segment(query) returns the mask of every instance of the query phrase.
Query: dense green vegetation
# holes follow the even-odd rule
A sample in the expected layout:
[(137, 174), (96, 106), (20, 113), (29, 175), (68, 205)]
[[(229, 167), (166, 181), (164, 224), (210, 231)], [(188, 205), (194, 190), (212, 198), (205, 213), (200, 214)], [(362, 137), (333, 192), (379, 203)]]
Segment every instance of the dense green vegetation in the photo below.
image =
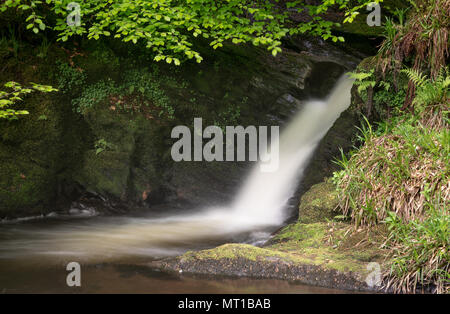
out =
[[(200, 38), (205, 41), (214, 49), (221, 47), (228, 41), (234, 44), (249, 43), (265, 46), (275, 57), (281, 50), (281, 41), (284, 37), (302, 33), (306, 33), (335, 41), (344, 41), (344, 37), (335, 35), (332, 30), (338, 23), (323, 18), (324, 13), (339, 8), (343, 15), (342, 22), (351, 22), (370, 1), (365, 0), (351, 1), (347, 0), (323, 1), (316, 4), (306, 4), (302, 1), (223, 1), (201, 0), (179, 1), (168, 0), (150, 1), (145, 0), (135, 1), (79, 1), (75, 3), (68, 1), (5, 0), (0, 3), (0, 11), (6, 22), (13, 24), (19, 23), (17, 28), (20, 36), (22, 32), (44, 33), (38, 54), (42, 59), (46, 56), (50, 43), (49, 38), (57, 37), (57, 41), (65, 42), (82, 38), (96, 40), (108, 38), (117, 38), (125, 42), (144, 45), (150, 52), (154, 61), (164, 60), (170, 64), (180, 65), (184, 61), (191, 59), (201, 62), (203, 58), (196, 46)], [(15, 30), (8, 26), (15, 57), (19, 46)], [(84, 78), (74, 76), (72, 84), (82, 84)], [(291, 18), (294, 13), (302, 15), (301, 21), (294, 22)], [(173, 109), (167, 108), (169, 116), (173, 114)], [(85, 110), (74, 104), (77, 111)], [(4, 112), (5, 101), (0, 110)], [(6, 43), (6, 39), (2, 36), (2, 43)], [(0, 118), (9, 115), (5, 112)], [(112, 86), (101, 85), (107, 89)], [(94, 86), (90, 92), (96, 92)], [(26, 113), (21, 111), (15, 115)]]
[[(196, 37), (202, 37), (215, 49), (223, 46), (223, 41), (230, 41), (236, 44), (250, 42), (256, 45), (264, 45), (275, 55), (280, 51), (281, 39), (288, 35), (303, 33), (321, 36), (325, 39), (330, 38), (334, 41), (344, 41), (343, 37), (332, 34), (331, 30), (336, 24), (321, 17), (331, 8), (338, 8), (345, 13), (344, 22), (351, 22), (358, 13), (370, 1), (351, 1), (347, 0), (323, 1), (313, 4), (302, 1), (223, 1), (201, 0), (179, 1), (168, 0), (150, 1), (145, 0), (131, 1), (77, 1), (78, 6), (67, 6), (71, 1), (42, 1), (8, 0), (1, 3), (0, 10), (14, 9), (19, 14), (23, 13), (26, 24), (26, 28), (38, 33), (49, 28), (57, 32), (58, 40), (66, 41), (73, 36), (86, 36), (90, 39), (97, 39), (110, 36), (135, 43), (142, 41), (152, 50), (156, 61), (164, 60), (168, 63), (179, 65), (181, 60), (194, 58), (198, 63), (203, 59), (194, 46), (193, 41)], [(306, 15), (304, 21), (294, 24), (289, 18), (293, 13)]]
[(450, 77), (447, 65), (448, 58), (450, 5), (448, 1), (409, 1), (412, 5), (409, 11), (399, 11), (396, 20), (386, 20), (386, 37), (377, 56), (363, 63), (356, 73), (352, 73), (361, 101), (366, 105), (366, 116), (375, 116), (370, 124), (366, 118), (359, 137), (360, 148), (354, 150), (349, 157), (344, 156), (339, 160), (342, 170), (335, 173), (333, 178), (341, 199), (340, 206), (344, 214), (350, 216), (356, 227), (371, 228), (381, 224), (389, 228), (382, 246), (390, 249), (390, 269), (385, 272), (385, 284), (387, 288), (392, 287), (396, 291), (411, 292), (431, 285), (438, 292), (448, 292), (450, 287), (450, 256), (449, 252), (450, 212), (450, 158), (449, 103)]

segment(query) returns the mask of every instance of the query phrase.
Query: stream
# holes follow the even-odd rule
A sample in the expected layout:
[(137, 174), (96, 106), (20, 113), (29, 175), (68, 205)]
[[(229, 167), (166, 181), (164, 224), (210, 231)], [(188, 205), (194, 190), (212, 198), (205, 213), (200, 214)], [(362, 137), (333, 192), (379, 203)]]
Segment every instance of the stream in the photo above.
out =
[[(248, 232), (224, 234), (213, 237), (205, 230), (204, 238), (190, 239), (182, 237), (183, 231), (195, 227), (180, 217), (179, 221), (172, 216), (170, 220), (172, 225), (178, 232), (165, 237), (158, 237), (156, 233), (163, 223), (168, 226), (168, 219), (161, 218), (125, 217), (66, 217), (60, 216), (33, 220), (9, 223), (0, 225), (0, 293), (178, 293), (182, 294), (233, 293), (345, 293), (345, 291), (304, 285), (281, 280), (192, 275), (163, 272), (146, 266), (148, 262), (159, 258), (181, 254), (188, 250), (205, 249), (229, 242), (261, 243), (268, 238), (273, 228), (265, 228)], [(97, 230), (99, 238), (93, 243), (86, 237), (82, 237), (82, 230), (101, 227), (107, 229), (115, 226), (118, 233), (113, 238), (118, 241), (113, 245), (103, 243), (104, 250), (100, 250), (102, 242), (112, 237), (106, 237), (101, 240), (101, 231)], [(81, 264), (81, 287), (68, 287), (66, 283), (67, 270), (65, 265), (75, 260)], [(147, 226), (148, 232), (133, 236), (134, 242), (140, 238), (139, 245), (125, 246), (131, 239), (129, 232), (127, 237), (126, 225), (133, 221), (135, 226), (137, 221)], [(79, 232), (71, 241), (59, 239), (57, 233), (62, 232)], [(56, 242), (62, 247), (58, 252), (51, 242)], [(64, 247), (63, 243), (70, 246), (70, 250)], [(179, 228), (183, 223), (185, 228)]]

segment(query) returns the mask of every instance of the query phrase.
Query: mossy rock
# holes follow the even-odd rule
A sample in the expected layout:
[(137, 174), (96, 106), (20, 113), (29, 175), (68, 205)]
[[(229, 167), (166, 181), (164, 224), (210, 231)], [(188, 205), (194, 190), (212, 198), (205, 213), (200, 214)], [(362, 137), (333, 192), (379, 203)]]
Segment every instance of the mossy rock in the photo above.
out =
[(119, 199), (125, 199), (129, 172), (130, 157), (129, 154), (123, 152), (105, 151), (97, 155), (93, 149), (85, 153), (84, 166), (82, 170), (76, 175), (75, 179), (89, 191), (101, 194), (107, 196), (112, 196)]
[(82, 123), (72, 120), (72, 111), (64, 106), (64, 102), (57, 95), (35, 93), (28, 96), (25, 101), (17, 104), (17, 108), (24, 108), (31, 113), (14, 121), (0, 120), (0, 218), (11, 218), (28, 215), (44, 214), (54, 210), (54, 205), (65, 199), (63, 183), (70, 177), (72, 171), (79, 166), (81, 153), (86, 142), (84, 130)]
[(335, 210), (339, 203), (337, 192), (333, 184), (329, 182), (322, 182), (311, 187), (301, 198), (299, 209), (299, 216), (298, 221), (304, 223), (309, 223), (325, 221), (332, 218), (336, 215)]
[(358, 70), (369, 71), (375, 68), (377, 64), (377, 57), (375, 56), (370, 56), (365, 58), (358, 64), (357, 68)]
[(262, 278), (275, 278), (300, 282), (306, 284), (353, 290), (369, 290), (374, 289), (367, 286), (365, 280), (369, 272), (367, 266), (369, 262), (377, 262), (382, 264), (382, 252), (376, 247), (364, 248), (341, 248), (333, 241), (326, 240), (331, 235), (341, 240), (348, 225), (341, 223), (335, 225), (333, 234), (329, 232), (330, 227), (326, 222), (310, 224), (297, 223), (288, 226), (276, 235), (273, 243), (263, 247), (258, 247), (247, 244), (227, 244), (211, 249), (194, 252), (190, 251), (181, 256), (150, 263), (154, 267), (186, 273), (243, 276)]
[[(16, 217), (24, 214), (31, 215), (41, 214), (45, 212), (45, 201), (49, 201), (53, 195), (53, 191), (54, 178), (45, 167), (40, 166), (20, 157), (16, 159), (14, 163), (8, 162), (8, 159), (13, 157), (5, 152), (0, 153), (0, 171), (1, 175), (0, 180), (0, 218), (7, 217)], [(4, 147), (0, 146), (0, 152)]]
[(128, 113), (122, 113), (102, 107), (105, 104), (99, 104), (96, 108), (85, 113), (84, 117), (96, 141), (103, 140), (108, 146), (98, 151), (93, 147), (85, 152), (83, 166), (74, 176), (75, 181), (91, 192), (133, 204), (147, 200), (150, 192), (156, 190), (160, 184), (161, 171), (165, 168), (159, 166), (163, 161), (161, 157), (166, 149), (165, 145), (161, 142), (164, 134), (169, 134), (167, 130), (163, 130), (152, 120), (148, 120), (140, 115), (132, 115)]
[(355, 234), (347, 235), (349, 228), (349, 224), (340, 222), (327, 223), (323, 222), (311, 223), (306, 223), (298, 222), (289, 225), (279, 231), (265, 248), (303, 256), (304, 260), (310, 260), (310, 263), (319, 264), (326, 268), (330, 268), (346, 272), (354, 272), (362, 274), (366, 274), (366, 263), (371, 262), (381, 262), (384, 252), (376, 245), (370, 245), (363, 247), (355, 247)]

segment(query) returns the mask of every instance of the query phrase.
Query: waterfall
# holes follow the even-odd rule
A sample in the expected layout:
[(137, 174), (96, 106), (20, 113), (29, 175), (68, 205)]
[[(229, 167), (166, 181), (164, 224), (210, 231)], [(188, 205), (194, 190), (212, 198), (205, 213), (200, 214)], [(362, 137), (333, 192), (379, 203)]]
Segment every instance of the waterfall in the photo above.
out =
[(265, 224), (281, 224), (285, 218), (283, 209), (294, 192), (304, 169), (319, 142), (331, 127), (340, 114), (349, 106), (351, 98), (350, 90), (354, 81), (344, 75), (339, 80), (331, 92), (325, 100), (309, 100), (282, 132), (279, 141), (279, 154), (280, 158), (278, 171), (272, 172), (261, 172), (258, 166), (255, 167), (244, 186), (241, 190), (233, 206), (234, 214), (249, 222)]
[(326, 99), (307, 101), (302, 109), (293, 118), (282, 132), (279, 141), (279, 167), (277, 171), (269, 173), (260, 171), (260, 166), (256, 165), (241, 189), (234, 202), (227, 208), (207, 208), (195, 214), (174, 216), (162, 218), (99, 217), (87, 220), (65, 222), (61, 225), (36, 228), (17, 225), (0, 229), (0, 239), (7, 239), (0, 242), (0, 258), (35, 255), (40, 260), (44, 255), (54, 260), (55, 256), (76, 256), (77, 260), (85, 258), (91, 260), (96, 258), (103, 261), (129, 255), (162, 256), (180, 254), (188, 248), (196, 247), (193, 243), (203, 243), (216, 239), (230, 239), (231, 235), (245, 232), (258, 231), (267, 226), (281, 225), (285, 218), (285, 210), (288, 199), (292, 196), (303, 171), (319, 142), (342, 112), (349, 106), (353, 81), (344, 75), (337, 83)]

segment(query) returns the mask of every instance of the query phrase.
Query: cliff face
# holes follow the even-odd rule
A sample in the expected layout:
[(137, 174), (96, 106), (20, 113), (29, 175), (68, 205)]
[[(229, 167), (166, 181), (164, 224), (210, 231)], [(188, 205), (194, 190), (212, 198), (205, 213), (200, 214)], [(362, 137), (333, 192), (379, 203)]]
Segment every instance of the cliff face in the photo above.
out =
[[(60, 90), (53, 95), (32, 95), (19, 105), (32, 113), (15, 122), (0, 121), (0, 217), (6, 218), (47, 213), (51, 211), (65, 209), (76, 199), (80, 204), (74, 207), (92, 206), (110, 211), (127, 211), (135, 207), (150, 207), (159, 203), (168, 202), (185, 207), (201, 204), (219, 204), (230, 200), (251, 165), (250, 163), (200, 162), (173, 162), (169, 152), (174, 141), (170, 137), (172, 128), (177, 125), (192, 126), (194, 117), (201, 117), (204, 125), (283, 125), (302, 105), (302, 100), (326, 95), (340, 75), (354, 66), (357, 60), (334, 47), (316, 40), (296, 39), (296, 44), (275, 58), (264, 51), (250, 47), (231, 47), (209, 53), (202, 64), (186, 64), (179, 68), (156, 65), (140, 50), (126, 52), (122, 45), (114, 43), (89, 44), (69, 50), (51, 46), (44, 62), (32, 53), (34, 47), (29, 47), (17, 58), (7, 52), (1, 56), (7, 69), (1, 73), (0, 81), (10, 80), (13, 72), (20, 82), (38, 81), (51, 84)], [(348, 146), (351, 133), (349, 126), (352, 122), (344, 115), (320, 146), (299, 191), (304, 190), (330, 172), (330, 160), (338, 153), (337, 146)]]

